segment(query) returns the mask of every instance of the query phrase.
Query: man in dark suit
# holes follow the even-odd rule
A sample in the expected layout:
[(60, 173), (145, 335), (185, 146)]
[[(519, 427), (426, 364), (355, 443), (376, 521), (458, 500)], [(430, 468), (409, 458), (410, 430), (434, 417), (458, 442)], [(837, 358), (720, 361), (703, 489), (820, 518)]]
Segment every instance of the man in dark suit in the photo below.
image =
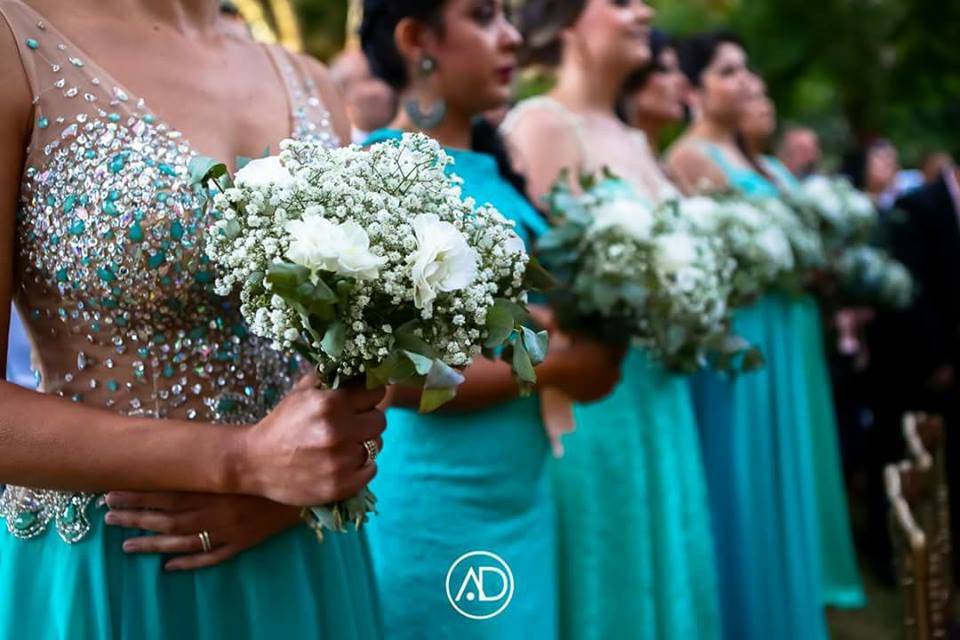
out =
[[(907, 234), (898, 243), (897, 255), (910, 269), (916, 282), (917, 298), (910, 312), (911, 332), (898, 338), (907, 342), (911, 353), (908, 371), (912, 373), (915, 381), (915, 407), (944, 415), (947, 426), (947, 462), (949, 477), (954, 549), (960, 549), (960, 439), (960, 316), (960, 170), (953, 165), (944, 170), (940, 179), (909, 194), (897, 201), (897, 207), (906, 213)], [(960, 554), (955, 554), (955, 575), (960, 576)]]

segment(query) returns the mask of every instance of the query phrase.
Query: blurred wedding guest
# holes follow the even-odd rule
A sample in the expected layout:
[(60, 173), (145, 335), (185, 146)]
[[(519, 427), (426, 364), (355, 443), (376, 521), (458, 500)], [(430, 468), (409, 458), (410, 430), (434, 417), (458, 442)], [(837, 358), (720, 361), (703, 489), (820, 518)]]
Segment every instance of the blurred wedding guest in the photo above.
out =
[[(721, 633), (718, 586), (706, 482), (688, 377), (671, 372), (642, 347), (632, 347), (623, 364), (623, 380), (611, 396), (597, 403), (573, 405), (576, 429), (563, 437), (565, 454), (551, 464), (559, 519), (561, 637), (567, 640), (654, 640), (660, 638), (718, 638)], [(652, 10), (640, 0), (527, 0), (520, 23), (527, 45), (523, 51), (528, 62), (554, 68), (559, 81), (549, 93), (519, 102), (503, 124), (518, 168), (526, 175), (529, 196), (536, 203), (559, 181), (608, 170), (615, 175), (600, 181), (597, 190), (631, 211), (678, 197), (679, 191), (665, 176), (642, 131), (628, 127), (617, 115), (617, 104), (629, 75), (654, 63), (650, 46)]]
[(922, 173), (925, 184), (932, 184), (938, 182), (942, 177), (944, 172), (954, 165), (953, 159), (949, 153), (942, 151), (931, 151), (923, 154), (920, 161), (919, 166)]
[(786, 129), (782, 137), (776, 154), (780, 160), (798, 179), (803, 179), (817, 172), (822, 157), (819, 136), (812, 128), (794, 126)]
[[(819, 537), (820, 573), (824, 605), (850, 608), (864, 606), (865, 598), (858, 570), (848, 509), (836, 414), (831, 388), (823, 331), (818, 317), (812, 316), (797, 324), (808, 336), (809, 344), (805, 357), (798, 358), (805, 366), (805, 377), (808, 388), (816, 394), (808, 407), (812, 417), (809, 423), (813, 430), (809, 434), (813, 452), (813, 477), (816, 483), (818, 516), (814, 533)], [(768, 95), (764, 81), (755, 74), (750, 83), (750, 90), (740, 122), (740, 139), (745, 152), (756, 168), (776, 184), (782, 194), (787, 195), (800, 187), (800, 182), (778, 159), (766, 153), (777, 126), (776, 106)]]
[(651, 33), (651, 48), (652, 62), (638, 70), (626, 80), (619, 106), (620, 116), (631, 126), (644, 132), (652, 150), (657, 150), (659, 137), (667, 127), (683, 121), (685, 114), (685, 96), (688, 86), (688, 80), (681, 70), (674, 41), (665, 32), (655, 29)]
[[(763, 351), (767, 362), (762, 369), (732, 379), (705, 372), (694, 378), (693, 389), (707, 472), (719, 562), (725, 637), (741, 639), (801, 638), (813, 640), (827, 638), (820, 556), (818, 496), (812, 438), (817, 428), (813, 421), (832, 414), (832, 400), (826, 375), (817, 304), (809, 297), (774, 289), (735, 313), (736, 332)], [(699, 34), (680, 43), (680, 63), (691, 84), (688, 101), (693, 118), (691, 125), (667, 153), (668, 166), (685, 191), (690, 195), (734, 191), (748, 197), (779, 198), (779, 188), (744, 154), (736, 139), (756, 85), (742, 41), (734, 34), (722, 31)]]
[(895, 146), (888, 140), (879, 139), (847, 156), (844, 163), (844, 172), (858, 189), (864, 191), (881, 211), (891, 209), (899, 194), (898, 189), (897, 178), (900, 171), (899, 155)]
[(352, 126), (352, 140), (358, 143), (366, 140), (370, 133), (388, 125), (394, 118), (397, 107), (397, 93), (385, 82), (371, 73), (368, 60), (361, 50), (347, 50), (338, 55), (331, 63), (330, 69), (331, 77), (340, 92), (346, 106), (347, 114)]
[(6, 380), (31, 389), (36, 387), (36, 380), (31, 367), (31, 347), (18, 313), (13, 309), (10, 315), (10, 328), (7, 346)]
[[(957, 276), (960, 272), (960, 169), (949, 165), (936, 181), (898, 200), (896, 206), (907, 213), (910, 246), (906, 247), (902, 259), (907, 262), (918, 284), (919, 295), (913, 309), (916, 316), (916, 329), (909, 337), (912, 352), (916, 355), (920, 381), (924, 381), (920, 401), (926, 409), (943, 415), (947, 422), (948, 465), (953, 533), (960, 533), (960, 430), (960, 383), (960, 280)], [(960, 574), (959, 554), (955, 554), (955, 573)]]

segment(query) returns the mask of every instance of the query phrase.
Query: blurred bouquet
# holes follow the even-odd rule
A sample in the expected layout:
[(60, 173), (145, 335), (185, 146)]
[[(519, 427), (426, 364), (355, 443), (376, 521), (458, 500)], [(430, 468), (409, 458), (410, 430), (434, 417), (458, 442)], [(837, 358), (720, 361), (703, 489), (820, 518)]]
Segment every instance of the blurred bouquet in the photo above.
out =
[(807, 225), (820, 231), (827, 252), (836, 252), (849, 245), (868, 241), (878, 221), (877, 212), (869, 197), (859, 191), (845, 178), (816, 175), (803, 181), (799, 189), (786, 196), (790, 202), (804, 218)]
[[(364, 377), (368, 388), (399, 384), (422, 388), (421, 411), (432, 411), (454, 397), (463, 377), (458, 371), (481, 353), (501, 352), (511, 363), (520, 384), (529, 390), (535, 381), (534, 368), (546, 356), (547, 334), (529, 329), (526, 286), (543, 271), (529, 258), (511, 223), (493, 208), (462, 199), (458, 179), (444, 173), (453, 160), (430, 138), (417, 134), (365, 148), (354, 147), (331, 150), (315, 143), (284, 141), (280, 156), (251, 161), (231, 179), (223, 165), (209, 159), (195, 159), (192, 169), (196, 181), (205, 184), (212, 180), (218, 191), (212, 201), (217, 221), (208, 236), (207, 255), (217, 268), (216, 291), (223, 296), (239, 289), (242, 314), (254, 334), (271, 340), (277, 350), (295, 351), (314, 364), (321, 380), (330, 388)], [(366, 489), (363, 494), (345, 502), (311, 509), (309, 519), (316, 530), (343, 530), (347, 523), (363, 524), (376, 501)]]
[(749, 304), (773, 285), (793, 273), (797, 265), (793, 244), (796, 228), (779, 218), (780, 213), (773, 204), (753, 202), (739, 196), (695, 197), (666, 202), (661, 208), (677, 218), (679, 224), (687, 226), (691, 232), (700, 236), (714, 238), (723, 244), (725, 252), (736, 262), (731, 275), (731, 306), (743, 306)]
[[(749, 368), (757, 365), (757, 357), (743, 340), (731, 335), (728, 303), (735, 264), (717, 239), (681, 223), (675, 205), (654, 210), (644, 205), (609, 173), (599, 179), (590, 176), (581, 178), (581, 196), (572, 192), (564, 175), (547, 198), (556, 226), (541, 238), (536, 248), (545, 265), (566, 285), (556, 291), (553, 299), (563, 326), (607, 338), (630, 339), (643, 346), (670, 369), (691, 373), (709, 364), (721, 369), (734, 369), (739, 361)], [(736, 356), (749, 352), (751, 357), (740, 359)]]
[(869, 245), (879, 225), (879, 215), (869, 197), (856, 189), (846, 178), (831, 178), (814, 175), (803, 182), (800, 189), (787, 196), (787, 201), (800, 213), (809, 228), (820, 233), (825, 251), (825, 270), (835, 283), (841, 297), (856, 303), (874, 303), (901, 308), (909, 305), (913, 295), (913, 281), (906, 267), (882, 249)]
[(836, 277), (841, 288), (852, 298), (869, 302), (876, 302), (894, 308), (905, 308), (911, 303), (913, 296), (913, 280), (907, 268), (900, 262), (892, 258), (883, 251), (868, 245), (859, 245), (843, 250), (836, 262)]

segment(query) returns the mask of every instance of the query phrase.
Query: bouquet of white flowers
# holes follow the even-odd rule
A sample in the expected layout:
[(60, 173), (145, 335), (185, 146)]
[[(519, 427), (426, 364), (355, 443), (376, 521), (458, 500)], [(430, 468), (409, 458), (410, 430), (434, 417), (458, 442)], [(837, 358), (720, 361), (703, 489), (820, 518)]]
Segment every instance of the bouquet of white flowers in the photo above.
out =
[(666, 202), (660, 207), (673, 215), (694, 234), (705, 237), (711, 237), (723, 243), (726, 252), (736, 262), (731, 277), (731, 304), (736, 307), (748, 304), (796, 269), (797, 263), (789, 231), (775, 215), (769, 215), (762, 205), (737, 196), (718, 197), (690, 197)]
[(653, 210), (623, 189), (606, 189), (617, 181), (608, 173), (601, 182), (590, 176), (581, 178), (582, 195), (574, 194), (563, 176), (549, 195), (550, 210), (557, 225), (540, 239), (536, 248), (543, 261), (566, 286), (556, 291), (555, 300), (563, 325), (607, 338), (631, 339), (647, 348), (669, 368), (690, 373), (710, 363), (719, 368), (733, 368), (738, 354), (751, 354), (740, 361), (748, 369), (758, 364), (755, 354), (743, 340), (730, 335), (729, 309), (730, 285), (735, 265), (720, 241), (705, 233), (694, 233), (689, 226), (680, 223), (674, 206)]
[[(231, 179), (223, 165), (209, 159), (194, 160), (194, 180), (217, 187), (212, 203), (216, 222), (208, 236), (207, 255), (217, 268), (216, 291), (223, 296), (239, 290), (242, 314), (254, 334), (271, 340), (277, 350), (296, 351), (316, 367), (320, 379), (330, 388), (362, 378), (370, 388), (396, 384), (412, 385), (422, 389), (421, 411), (431, 411), (453, 398), (464, 377), (457, 371), (482, 353), (492, 356), (495, 351), (510, 361), (520, 383), (528, 391), (536, 380), (533, 367), (545, 358), (547, 333), (532, 330), (525, 306), (530, 279), (546, 275), (528, 256), (511, 222), (494, 209), (461, 197), (459, 179), (444, 172), (453, 161), (431, 138), (418, 134), (364, 148), (355, 147), (332, 150), (311, 142), (284, 141), (280, 155), (250, 162)], [(376, 503), (368, 491), (346, 502), (310, 509), (311, 524), (317, 529), (343, 530), (348, 523), (362, 524)]]
[(913, 299), (913, 280), (907, 268), (900, 262), (892, 258), (884, 251), (868, 245), (856, 245), (843, 251), (836, 262), (836, 274), (840, 285), (850, 296), (870, 302), (875, 301), (894, 308), (906, 308)]
[(808, 225), (820, 231), (827, 251), (838, 251), (849, 244), (867, 242), (878, 221), (876, 209), (868, 197), (859, 191), (845, 178), (816, 175), (803, 181), (800, 189), (786, 195), (791, 204), (803, 215)]

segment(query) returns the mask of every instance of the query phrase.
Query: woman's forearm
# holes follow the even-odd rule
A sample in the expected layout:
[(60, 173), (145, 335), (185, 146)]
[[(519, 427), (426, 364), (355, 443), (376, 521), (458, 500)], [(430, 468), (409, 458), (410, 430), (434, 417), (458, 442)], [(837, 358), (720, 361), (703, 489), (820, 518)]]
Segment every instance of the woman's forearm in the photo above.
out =
[(184, 491), (218, 493), (245, 493), (249, 491), (242, 468), (243, 434), (247, 427), (223, 426), (181, 421), (126, 417), (20, 388), (10, 383), (0, 382), (0, 484), (85, 492), (99, 492), (115, 490), (156, 491)]

